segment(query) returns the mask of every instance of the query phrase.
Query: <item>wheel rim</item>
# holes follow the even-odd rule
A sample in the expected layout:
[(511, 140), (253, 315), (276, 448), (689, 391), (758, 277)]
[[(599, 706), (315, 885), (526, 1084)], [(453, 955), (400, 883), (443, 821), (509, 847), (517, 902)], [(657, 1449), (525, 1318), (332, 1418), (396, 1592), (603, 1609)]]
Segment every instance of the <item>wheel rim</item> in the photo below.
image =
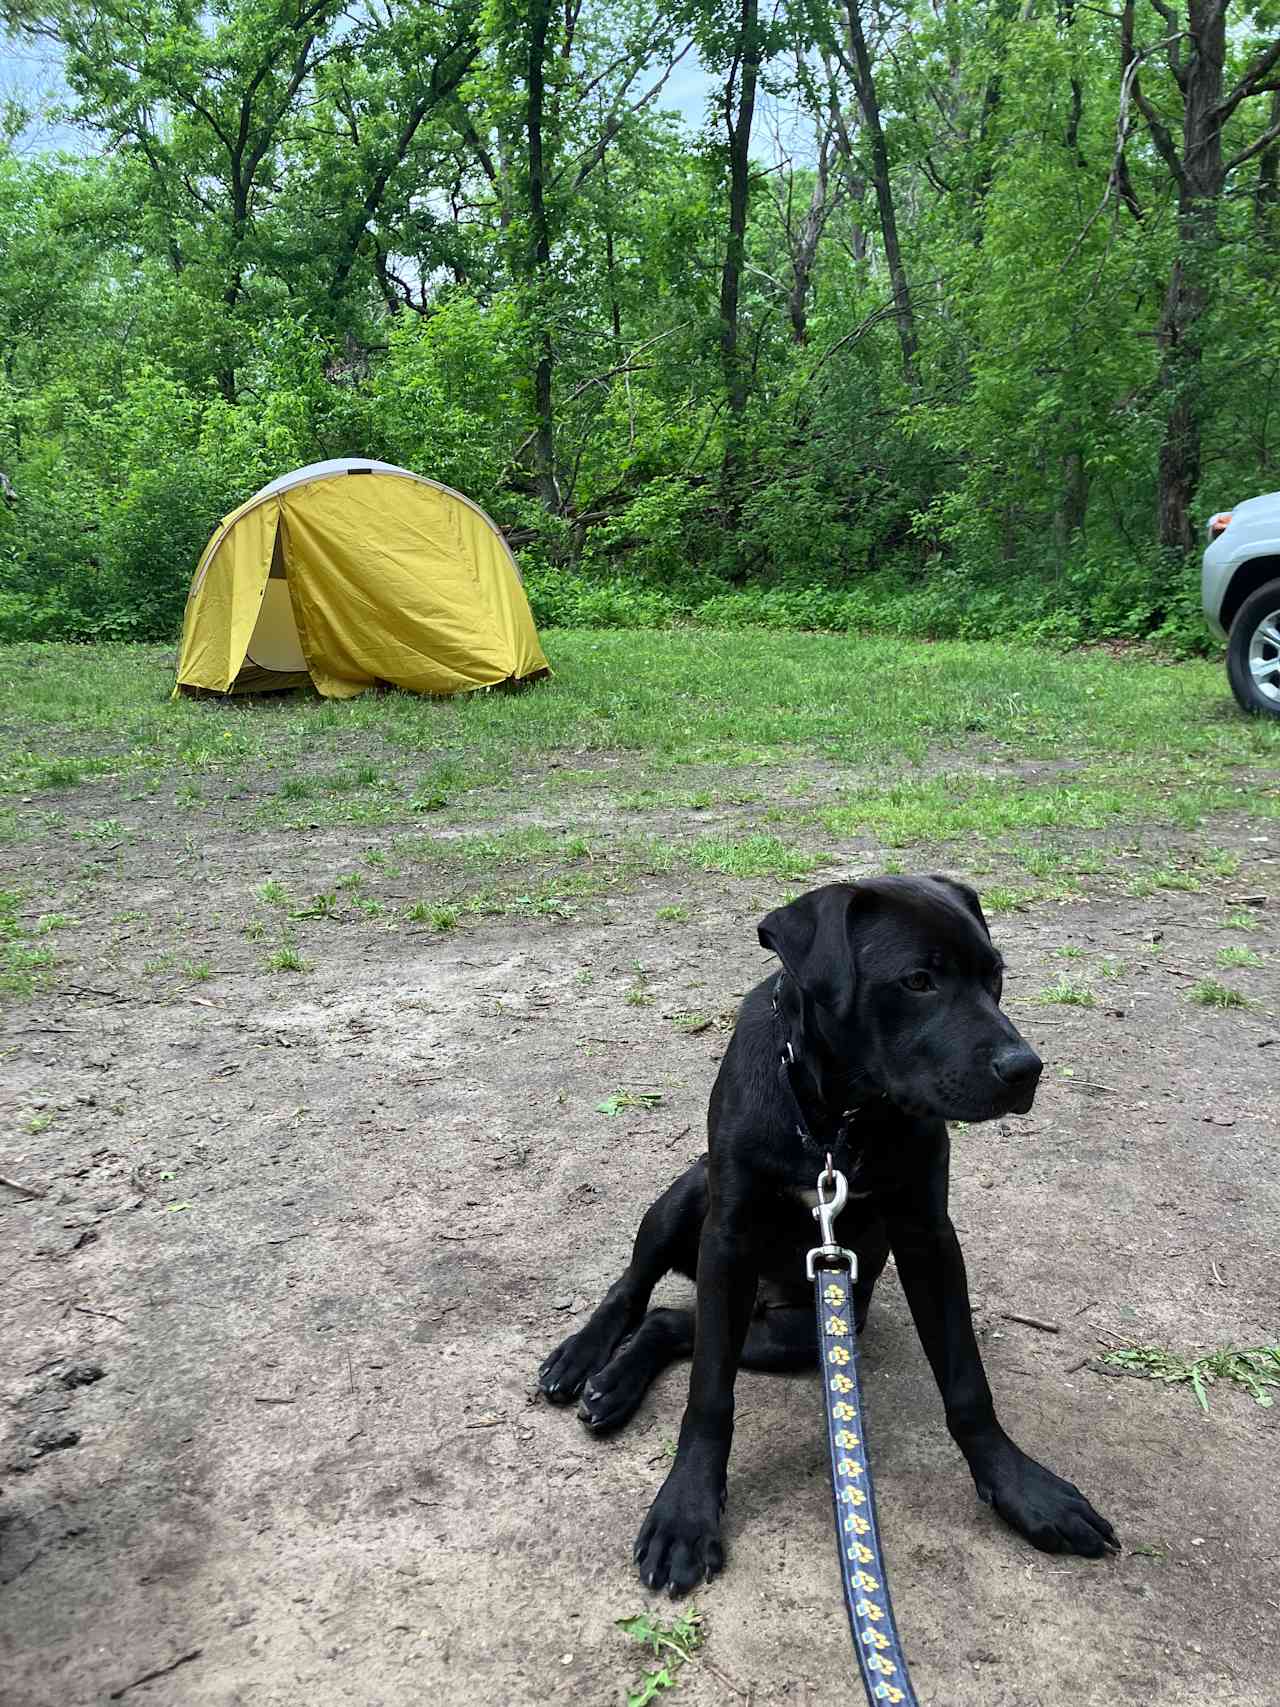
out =
[(1255, 627), (1249, 643), (1248, 662), (1251, 677), (1257, 693), (1270, 704), (1280, 707), (1280, 610), (1276, 610), (1261, 619)]

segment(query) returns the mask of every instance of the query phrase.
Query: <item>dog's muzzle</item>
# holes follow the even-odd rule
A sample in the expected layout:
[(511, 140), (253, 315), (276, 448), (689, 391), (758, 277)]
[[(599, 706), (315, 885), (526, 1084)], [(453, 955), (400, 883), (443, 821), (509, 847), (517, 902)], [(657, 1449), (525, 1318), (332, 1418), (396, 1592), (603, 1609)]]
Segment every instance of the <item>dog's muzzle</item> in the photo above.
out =
[(1009, 1100), (1011, 1112), (1024, 1113), (1031, 1108), (1044, 1062), (1024, 1041), (1003, 1045), (993, 1053), (991, 1060), (992, 1070), (1004, 1089)]

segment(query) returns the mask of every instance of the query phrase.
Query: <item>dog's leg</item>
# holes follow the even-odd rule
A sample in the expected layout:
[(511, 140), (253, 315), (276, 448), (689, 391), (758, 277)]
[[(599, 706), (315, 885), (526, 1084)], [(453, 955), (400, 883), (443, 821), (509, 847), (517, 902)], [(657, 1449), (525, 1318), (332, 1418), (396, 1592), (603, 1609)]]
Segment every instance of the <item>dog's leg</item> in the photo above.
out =
[[(633, 1336), (598, 1373), (586, 1382), (578, 1414), (590, 1429), (602, 1433), (619, 1428), (631, 1418), (656, 1376), (672, 1361), (693, 1352), (695, 1315), (688, 1309), (657, 1309), (649, 1311)], [(741, 1368), (781, 1373), (813, 1368), (817, 1358), (817, 1336), (812, 1305), (799, 1308), (771, 1308), (751, 1321), (740, 1359)]]
[(974, 1334), (963, 1255), (949, 1216), (936, 1214), (891, 1221), (890, 1234), (899, 1275), (922, 1343), (943, 1397), (948, 1428), (971, 1468), (979, 1497), (1042, 1551), (1075, 1553), (1094, 1558), (1117, 1545), (1112, 1525), (1096, 1512), (1080, 1490), (1022, 1452), (1000, 1426)]
[(697, 1258), (698, 1240), (707, 1205), (706, 1163), (704, 1158), (688, 1169), (647, 1211), (638, 1230), (629, 1267), (609, 1290), (583, 1328), (563, 1341), (540, 1366), (538, 1377), (541, 1389), (551, 1402), (566, 1404), (578, 1395), (588, 1378), (606, 1366), (620, 1342), (643, 1318), (654, 1286), (671, 1268), (692, 1274)]
[(754, 1304), (759, 1275), (755, 1248), (747, 1230), (713, 1207), (704, 1223), (698, 1259), (695, 1343), (689, 1395), (674, 1463), (640, 1530), (634, 1555), (642, 1580), (650, 1587), (681, 1593), (717, 1573), (724, 1561), (719, 1528), (733, 1427), (733, 1385)]
[(885, 1267), (890, 1253), (889, 1238), (883, 1222), (877, 1219), (865, 1228), (857, 1240), (858, 1277), (852, 1289), (856, 1333), (861, 1335), (865, 1327), (875, 1286)]

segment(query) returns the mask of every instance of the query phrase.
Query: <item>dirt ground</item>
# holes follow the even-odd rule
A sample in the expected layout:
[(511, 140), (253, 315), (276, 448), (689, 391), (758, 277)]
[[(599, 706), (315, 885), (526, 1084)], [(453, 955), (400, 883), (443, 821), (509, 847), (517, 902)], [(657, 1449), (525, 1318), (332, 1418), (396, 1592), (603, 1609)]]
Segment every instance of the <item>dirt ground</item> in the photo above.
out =
[[(396, 864), (393, 828), (253, 826), (239, 781), (194, 824), (161, 798), (131, 803), (110, 779), (68, 791), (65, 822), (115, 825), (95, 842), (61, 828), (3, 849), (7, 884), (78, 920), (59, 930), (52, 986), (0, 1012), (0, 1419), (0, 1693), (8, 1707), (70, 1707), (117, 1700), (156, 1707), (620, 1703), (647, 1662), (614, 1622), (655, 1602), (633, 1576), (629, 1550), (678, 1430), (686, 1367), (667, 1372), (628, 1431), (601, 1442), (535, 1395), (534, 1369), (616, 1274), (646, 1204), (702, 1148), (706, 1101), (736, 998), (770, 968), (753, 927), (783, 891), (780, 881), (641, 871), (563, 909), (476, 917), (447, 932), (403, 919), (425, 876)], [(1277, 1024), (1274, 995), (1280, 831), (1243, 820), (1213, 827), (1214, 842), (1244, 858), (1238, 874), (1137, 898), (1106, 882), (992, 921), (1011, 968), (1006, 1005), (1048, 1063), (1033, 1113), (956, 1134), (953, 1196), (992, 1385), (1013, 1437), (1079, 1483), (1122, 1534), (1124, 1555), (1103, 1565), (1039, 1556), (976, 1502), (890, 1270), (874, 1304), (864, 1355), (872, 1451), (898, 1617), (922, 1702), (935, 1707), (1272, 1706), (1280, 1696), (1277, 1413), (1220, 1384), (1205, 1416), (1187, 1388), (1119, 1376), (1098, 1363), (1106, 1348), (1138, 1341), (1189, 1351), (1277, 1339)], [(685, 1707), (847, 1704), (859, 1696), (836, 1572), (816, 1379), (743, 1374), (729, 1486), (727, 1572), (698, 1597), (707, 1639), (669, 1699)], [(270, 875), (292, 896), (338, 893), (339, 912), (295, 923), (309, 973), (268, 972), (255, 887)], [(1228, 976), (1253, 1005), (1218, 1011), (1187, 999), (1223, 944), (1247, 941), (1264, 963)], [(815, 880), (878, 869), (885, 850), (850, 842)], [(359, 914), (333, 875), (360, 867), (387, 911)], [(1091, 984), (1093, 1008), (1036, 1000), (1065, 973)], [(1244, 937), (1222, 921), (1247, 895), (1257, 926)], [(623, 1089), (660, 1100), (606, 1114), (598, 1104)], [(909, 870), (960, 860), (911, 849)]]

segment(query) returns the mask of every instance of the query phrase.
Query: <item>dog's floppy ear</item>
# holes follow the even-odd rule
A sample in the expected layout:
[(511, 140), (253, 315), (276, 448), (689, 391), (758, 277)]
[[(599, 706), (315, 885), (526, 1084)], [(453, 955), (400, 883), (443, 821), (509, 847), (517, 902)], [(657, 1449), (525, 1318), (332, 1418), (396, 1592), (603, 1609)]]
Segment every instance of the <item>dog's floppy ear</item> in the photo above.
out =
[(961, 903), (968, 912), (976, 918), (989, 942), (990, 930), (984, 915), (977, 892), (969, 886), (951, 878), (940, 874), (932, 874), (930, 880), (943, 886)]
[(760, 943), (779, 957), (786, 970), (806, 994), (838, 1018), (847, 1019), (852, 1012), (856, 973), (852, 955), (851, 913), (855, 890), (851, 884), (839, 883), (822, 886), (769, 913), (757, 927)]

